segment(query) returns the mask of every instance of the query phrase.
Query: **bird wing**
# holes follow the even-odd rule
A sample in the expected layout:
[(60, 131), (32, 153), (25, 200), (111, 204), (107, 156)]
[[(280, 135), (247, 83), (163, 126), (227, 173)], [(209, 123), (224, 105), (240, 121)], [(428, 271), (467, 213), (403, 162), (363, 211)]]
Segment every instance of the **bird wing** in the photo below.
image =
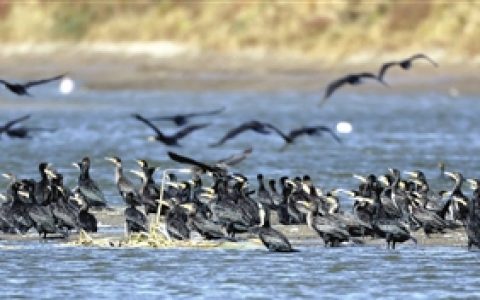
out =
[(205, 123), (201, 124), (196, 124), (184, 127), (184, 128), (179, 131), (173, 136), (175, 139), (179, 139), (184, 137), (193, 132), (194, 131), (195, 131), (206, 127), (210, 125), (208, 123)]
[(337, 89), (343, 85), (347, 82), (347, 77), (343, 77), (329, 83), (325, 91), (324, 97), (323, 98), (320, 103), (320, 105), (323, 105), (326, 101), (335, 91)]
[(182, 115), (187, 118), (191, 117), (202, 116), (206, 116), (215, 115), (220, 113), (224, 111), (225, 109), (225, 107), (221, 107), (221, 108), (214, 110), (202, 112), (198, 112), (186, 114)]
[(273, 125), (268, 123), (264, 123), (264, 124), (266, 127), (271, 129), (285, 140), (287, 143), (291, 141), (291, 139), (280, 130), (276, 127)]
[(31, 116), (32, 115), (28, 114), (10, 121), (9, 121), (2, 126), (1, 129), (2, 130), (7, 130), (13, 126), (14, 125), (18, 123), (26, 120), (30, 118)]
[(215, 167), (206, 164), (185, 156), (180, 155), (176, 153), (169, 151), (168, 156), (173, 160), (180, 163), (186, 164), (193, 165), (198, 167), (204, 171), (215, 172), (219, 171), (219, 169)]
[(394, 61), (392, 61), (390, 62), (384, 63), (381, 67), (377, 77), (382, 82), (383, 82), (383, 78), (386, 72), (389, 68), (393, 66), (398, 65), (398, 62)]
[(245, 159), (253, 152), (253, 148), (251, 146), (242, 151), (242, 153), (232, 155), (228, 157), (217, 161), (216, 164), (224, 164), (230, 166), (232, 166), (239, 163)]
[(227, 141), (227, 140), (231, 139), (247, 130), (251, 130), (255, 127), (256, 121), (250, 121), (230, 130), (216, 143), (211, 145), (212, 146), (217, 146), (221, 145)]
[(0, 79), (0, 83), (6, 85), (6, 84), (10, 84), (10, 83), (2, 79)]
[(132, 114), (133, 117), (138, 120), (142, 122), (155, 131), (156, 134), (160, 136), (164, 136), (162, 132), (151, 122), (150, 121), (139, 114)]
[(320, 125), (318, 126), (303, 127), (301, 128), (292, 130), (289, 134), (289, 137), (293, 140), (299, 136), (304, 134), (311, 135), (315, 135), (319, 133), (320, 132), (327, 132), (331, 135), (333, 139), (339, 143), (341, 143), (342, 142), (338, 135), (330, 128), (326, 126)]
[(429, 61), (433, 66), (438, 67), (438, 64), (432, 59), (426, 55), (421, 53), (417, 54), (416, 54), (410, 57), (409, 60), (412, 61), (418, 59), (423, 59)]
[(14, 128), (10, 130), (17, 130), (34, 131), (42, 131), (53, 132), (57, 130), (56, 128), (52, 128), (34, 127), (17, 127), (19, 128)]
[(53, 81), (63, 78), (66, 74), (62, 74), (51, 78), (43, 79), (34, 81), (30, 81), (23, 84), (22, 85), (26, 88), (33, 86), (47, 83)]

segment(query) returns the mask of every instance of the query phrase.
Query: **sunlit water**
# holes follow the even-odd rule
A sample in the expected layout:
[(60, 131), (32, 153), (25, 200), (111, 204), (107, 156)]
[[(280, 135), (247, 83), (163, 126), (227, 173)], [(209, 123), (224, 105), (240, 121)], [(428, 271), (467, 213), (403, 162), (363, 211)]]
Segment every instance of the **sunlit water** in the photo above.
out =
[[(41, 161), (48, 161), (65, 174), (67, 186), (74, 187), (78, 172), (70, 164), (87, 155), (92, 158), (92, 175), (104, 190), (112, 206), (122, 205), (113, 182), (113, 166), (102, 158), (108, 155), (119, 155), (124, 161), (126, 169), (137, 167), (133, 159), (144, 158), (163, 168), (179, 167), (168, 159), (166, 152), (171, 149), (207, 162), (231, 155), (250, 145), (254, 147), (253, 155), (235, 169), (253, 179), (258, 172), (269, 178), (310, 174), (318, 186), (326, 188), (340, 187), (351, 188), (357, 184), (351, 174), (385, 173), (389, 166), (404, 170), (423, 169), (436, 189), (451, 187), (451, 183), (438, 178), (437, 162), (445, 161), (449, 170), (461, 170), (467, 178), (478, 176), (480, 141), (477, 137), (480, 102), (472, 97), (454, 99), (434, 92), (403, 95), (393, 89), (391, 95), (367, 93), (355, 95), (353, 90), (341, 92), (319, 110), (317, 94), (298, 91), (261, 92), (105, 91), (77, 90), (70, 96), (57, 95), (46, 87), (36, 89), (37, 95), (34, 99), (17, 98), (1, 91), (1, 119), (5, 121), (26, 113), (33, 113), (26, 125), (58, 128), (56, 132), (35, 134), (31, 140), (12, 140), (3, 136), (1, 142), (0, 171), (15, 173), (22, 177), (38, 177), (37, 165)], [(57, 243), (0, 241), (2, 261), (0, 269), (1, 293), (4, 297), (81, 298), (156, 297), (269, 298), (321, 298), (345, 295), (354, 298), (363, 296), (396, 298), (411, 296), (420, 298), (459, 297), (479, 297), (480, 254), (462, 248), (430, 247), (402, 245), (395, 252), (374, 246), (331, 249), (315, 246), (300, 246), (301, 252), (292, 254), (270, 254), (263, 250), (160, 250), (68, 248)], [(333, 128), (338, 121), (352, 122), (354, 132), (341, 136), (343, 143), (339, 145), (328, 136), (303, 138), (282, 152), (282, 140), (274, 135), (264, 136), (248, 132), (216, 149), (206, 146), (222, 137), (227, 129), (252, 119), (269, 121), (285, 131), (303, 125), (327, 125)], [(227, 111), (213, 118), (198, 118), (192, 122), (211, 122), (210, 126), (181, 140), (182, 148), (167, 148), (162, 144), (145, 141), (151, 130), (129, 116), (135, 112), (149, 117), (187, 111), (208, 110), (225, 106)], [(159, 122), (159, 126), (167, 132), (178, 130), (172, 124)], [(348, 199), (343, 199), (343, 206), (349, 206)]]

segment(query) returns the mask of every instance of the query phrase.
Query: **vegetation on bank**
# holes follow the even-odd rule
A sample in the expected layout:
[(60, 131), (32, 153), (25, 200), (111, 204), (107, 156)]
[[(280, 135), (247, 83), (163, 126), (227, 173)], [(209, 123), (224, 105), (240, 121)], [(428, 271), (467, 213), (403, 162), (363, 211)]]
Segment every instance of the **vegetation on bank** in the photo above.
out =
[(275, 54), (338, 60), (346, 57), (366, 55), (377, 56), (381, 53), (402, 52), (408, 53), (421, 50), (436, 51), (437, 55), (475, 56), (480, 50), (480, 1), (376, 1), (372, 0), (332, 1), (195, 1), (191, 0), (141, 1), (12, 1), (0, 1), (0, 37), (3, 43), (66, 41), (146, 41), (169, 40), (193, 46), (205, 51), (212, 51), (229, 54), (242, 51), (265, 56)]

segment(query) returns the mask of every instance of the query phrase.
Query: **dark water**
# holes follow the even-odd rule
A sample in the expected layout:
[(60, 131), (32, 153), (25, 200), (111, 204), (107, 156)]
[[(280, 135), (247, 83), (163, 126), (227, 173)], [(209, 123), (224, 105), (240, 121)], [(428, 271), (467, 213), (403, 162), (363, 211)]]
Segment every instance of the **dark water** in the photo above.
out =
[[(68, 97), (57, 95), (46, 87), (37, 89), (38, 96), (33, 99), (18, 99), (2, 91), (0, 95), (0, 119), (5, 120), (27, 113), (33, 113), (28, 125), (59, 128), (56, 132), (36, 134), (32, 140), (13, 140), (3, 137), (1, 141), (0, 171), (14, 173), (24, 177), (37, 177), (37, 166), (40, 161), (48, 161), (65, 174), (67, 184), (73, 188), (78, 173), (70, 164), (88, 154), (92, 159), (92, 175), (104, 189), (112, 205), (121, 205), (113, 181), (113, 166), (102, 158), (107, 155), (118, 155), (124, 160), (126, 169), (137, 167), (133, 159), (144, 158), (164, 168), (179, 167), (168, 160), (166, 147), (161, 144), (147, 142), (145, 137), (151, 133), (149, 128), (131, 118), (130, 113), (137, 112), (149, 116), (226, 107), (224, 114), (214, 118), (198, 118), (197, 122), (212, 122), (209, 127), (182, 140), (183, 147), (172, 150), (207, 161), (225, 157), (250, 145), (254, 147), (254, 154), (237, 168), (253, 179), (259, 171), (270, 177), (310, 174), (318, 186), (325, 188), (341, 187), (349, 188), (357, 184), (351, 174), (384, 173), (389, 166), (404, 170), (423, 169), (436, 189), (451, 187), (451, 183), (438, 179), (437, 162), (445, 161), (449, 170), (461, 170), (466, 177), (478, 177), (480, 141), (477, 137), (480, 102), (474, 97), (451, 98), (447, 95), (433, 92), (403, 94), (394, 90), (389, 94), (364, 93), (357, 95), (351, 90), (342, 92), (321, 109), (317, 107), (318, 95), (301, 91), (257, 92), (111, 91), (95, 91), (80, 89)], [(345, 295), (355, 299), (364, 296), (398, 298), (409, 295), (418, 298), (479, 297), (480, 255), (461, 248), (428, 247), (404, 245), (396, 251), (387, 251), (378, 247), (327, 249), (320, 247), (300, 247), (301, 253), (285, 255), (269, 254), (262, 250), (162, 250), (69, 248), (53, 243), (0, 241), (2, 295), (6, 297), (45, 298), (75, 297), (88, 298), (151, 297), (272, 298), (326, 298)], [(338, 121), (350, 121), (355, 129), (351, 134), (341, 135), (343, 143), (338, 145), (328, 136), (301, 139), (285, 151), (280, 151), (283, 142), (275, 135), (262, 136), (252, 133), (245, 134), (219, 148), (211, 149), (206, 146), (219, 139), (227, 129), (250, 119), (266, 120), (285, 130), (304, 125), (322, 124), (334, 127)], [(168, 123), (157, 123), (169, 133), (177, 129)]]

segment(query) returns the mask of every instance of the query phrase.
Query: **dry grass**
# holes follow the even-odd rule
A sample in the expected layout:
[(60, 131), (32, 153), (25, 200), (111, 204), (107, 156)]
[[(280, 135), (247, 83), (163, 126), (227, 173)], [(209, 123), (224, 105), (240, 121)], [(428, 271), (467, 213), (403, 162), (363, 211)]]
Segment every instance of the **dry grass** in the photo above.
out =
[(218, 0), (204, 1), (112, 1), (5, 1), (0, 1), (0, 37), (3, 42), (76, 41), (145, 41), (170, 40), (191, 45), (203, 50), (230, 54), (240, 52), (246, 52), (260, 57), (273, 55), (321, 58), (327, 61), (337, 61), (346, 57), (368, 56), (373, 58), (385, 53), (406, 53), (435, 50), (447, 55), (476, 56), (480, 49), (480, 2), (476, 1), (367, 1), (222, 1)]

